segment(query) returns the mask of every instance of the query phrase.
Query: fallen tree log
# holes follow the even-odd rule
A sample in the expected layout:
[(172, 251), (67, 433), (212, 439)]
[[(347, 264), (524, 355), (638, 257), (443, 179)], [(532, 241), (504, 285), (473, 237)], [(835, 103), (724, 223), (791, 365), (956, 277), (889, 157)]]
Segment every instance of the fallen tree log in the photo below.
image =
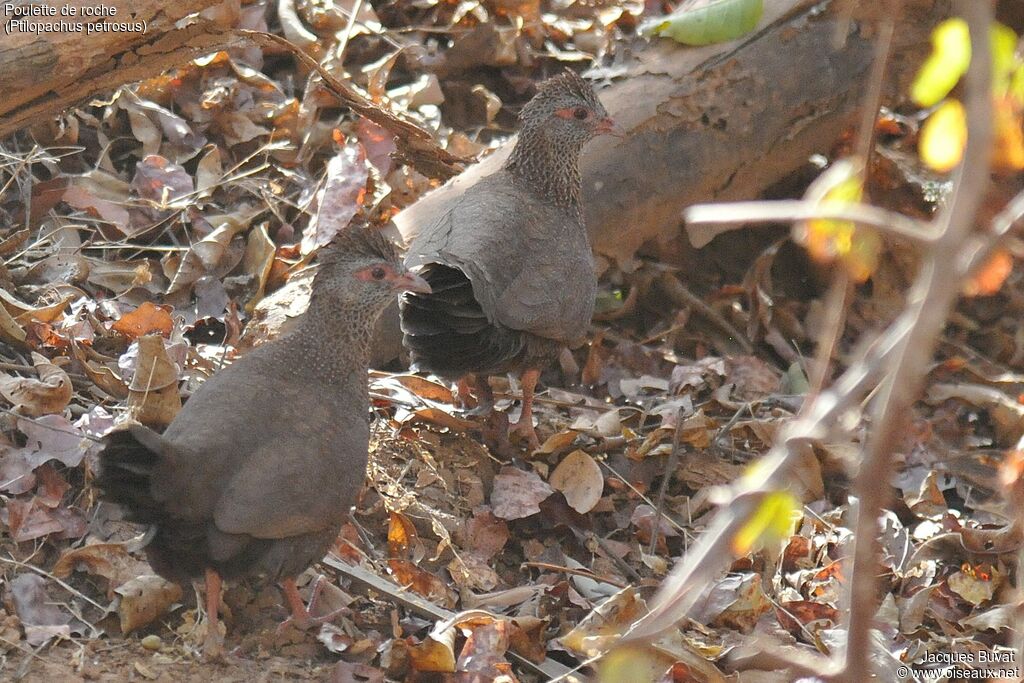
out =
[[(78, 103), (95, 94), (111, 90), (123, 84), (141, 80), (184, 63), (197, 56), (217, 50), (235, 40), (232, 36), (210, 32), (202, 20), (178, 27), (179, 20), (217, 4), (223, 0), (182, 0), (173, 3), (151, 0), (113, 0), (99, 4), (85, 0), (51, 3), (5, 0), (0, 6), (0, 22), (5, 33), (0, 45), (0, 91), (5, 95), (0, 101), (0, 138)], [(24, 14), (30, 6), (55, 9), (56, 16)], [(74, 7), (74, 14), (64, 14), (61, 7)], [(103, 25), (117, 25), (118, 30), (99, 29)], [(100, 16), (93, 15), (96, 11), (106, 12)], [(7, 12), (8, 4), (16, 9)]]
[[(599, 69), (594, 75), (613, 79), (599, 95), (609, 112), (628, 132), (624, 140), (602, 138), (591, 143), (583, 157), (584, 203), (588, 228), (596, 253), (621, 261), (632, 257), (645, 242), (675, 251), (688, 248), (680, 230), (682, 209), (696, 202), (754, 197), (804, 165), (812, 153), (826, 153), (855, 119), (870, 75), (877, 21), (890, 18), (897, 22), (890, 65), (900, 65), (899, 80), (886, 79), (886, 93), (906, 92), (906, 79), (927, 49), (930, 29), (949, 12), (947, 0), (908, 0), (900, 18), (892, 17), (890, 3), (851, 3), (832, 0), (765, 0), (765, 15), (757, 32), (730, 43), (691, 49), (665, 39), (633, 46), (632, 59), (612, 70)], [(501, 164), (515, 140), (510, 139), (499, 151), (396, 215), (395, 221), (406, 242), (469, 186)], [(836, 47), (838, 29), (842, 44)], [(842, 16), (852, 8), (853, 17)]]

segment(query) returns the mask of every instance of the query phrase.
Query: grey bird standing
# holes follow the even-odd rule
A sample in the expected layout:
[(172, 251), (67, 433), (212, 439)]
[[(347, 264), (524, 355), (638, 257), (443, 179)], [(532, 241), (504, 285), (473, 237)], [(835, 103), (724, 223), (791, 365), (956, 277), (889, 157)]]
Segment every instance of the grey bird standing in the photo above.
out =
[(486, 375), (511, 372), (520, 374), (523, 393), (521, 419), (512, 429), (535, 447), (538, 442), (532, 419), (533, 392), (541, 371), (567, 346), (582, 341), (592, 317), (596, 290), (594, 267), (580, 203), (581, 180), (578, 161), (584, 145), (596, 135), (618, 132), (590, 85), (574, 73), (568, 72), (543, 82), (521, 113), (522, 128), (514, 149), (502, 168), (471, 187), (433, 223), (421, 229), (410, 245), (405, 265), (420, 268), (420, 274), (430, 285), (432, 293), (409, 293), (400, 302), (403, 343), (410, 352), (413, 368), (475, 384), (489, 403)]

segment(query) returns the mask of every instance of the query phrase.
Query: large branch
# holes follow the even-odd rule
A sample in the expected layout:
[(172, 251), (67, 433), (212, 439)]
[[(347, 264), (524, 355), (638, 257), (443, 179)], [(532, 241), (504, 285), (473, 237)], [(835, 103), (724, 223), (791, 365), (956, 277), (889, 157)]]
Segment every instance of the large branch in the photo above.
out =
[[(766, 0), (761, 29), (736, 42), (699, 48), (687, 48), (666, 39), (635, 46), (634, 57), (599, 95), (611, 114), (629, 131), (626, 140), (595, 140), (585, 154), (583, 164), (586, 216), (595, 251), (619, 259), (631, 257), (645, 241), (671, 242), (680, 238), (680, 213), (687, 205), (701, 201), (752, 198), (805, 164), (810, 154), (827, 152), (855, 116), (869, 78), (875, 23), (870, 15), (854, 16), (843, 46), (834, 46), (840, 10), (853, 4), (828, 0)], [(453, 197), (501, 164), (513, 141), (498, 152), (400, 213), (395, 220), (406, 240), (443, 210)], [(908, 6), (895, 34), (892, 64), (906, 64), (927, 49), (929, 29), (948, 11), (946, 0), (913, 0)], [(904, 84), (889, 82), (890, 93)]]

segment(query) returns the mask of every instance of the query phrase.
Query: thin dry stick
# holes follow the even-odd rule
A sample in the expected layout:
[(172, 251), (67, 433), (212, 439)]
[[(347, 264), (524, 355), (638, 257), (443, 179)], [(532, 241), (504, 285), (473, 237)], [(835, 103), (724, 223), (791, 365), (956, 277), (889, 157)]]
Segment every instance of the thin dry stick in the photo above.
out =
[(885, 234), (912, 244), (927, 245), (935, 240), (934, 232), (930, 224), (896, 212), (866, 204), (828, 204), (823, 206), (818, 203), (799, 200), (768, 200), (694, 205), (685, 210), (684, 217), (688, 226), (705, 225), (734, 225), (750, 223), (782, 223), (816, 219), (853, 222), (872, 227)]
[[(683, 419), (683, 409), (681, 405), (676, 411), (676, 420), (671, 451), (665, 467), (665, 471), (660, 485), (655, 510), (657, 516), (661, 516), (665, 498), (669, 484), (678, 466)], [(655, 525), (648, 548), (648, 555), (654, 555), (658, 539), (657, 526)]]

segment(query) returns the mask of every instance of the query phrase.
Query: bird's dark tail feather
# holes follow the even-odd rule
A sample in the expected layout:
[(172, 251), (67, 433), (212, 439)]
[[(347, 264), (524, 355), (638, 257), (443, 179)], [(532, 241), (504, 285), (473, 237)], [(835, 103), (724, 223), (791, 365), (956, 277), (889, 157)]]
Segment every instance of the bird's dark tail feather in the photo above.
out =
[(104, 448), (99, 454), (99, 469), (96, 483), (102, 492), (101, 499), (121, 505), (126, 512), (129, 520), (144, 524), (154, 523), (163, 516), (162, 506), (152, 498), (150, 483), (154, 469), (164, 456), (165, 443), (159, 434), (140, 425), (134, 424), (109, 433), (104, 438)]
[(425, 266), (419, 274), (431, 285), (432, 294), (407, 294), (400, 303), (403, 343), (410, 352), (414, 368), (443, 375), (459, 376), (468, 372), (492, 372), (513, 361), (524, 348), (523, 334), (491, 323), (474, 296), (471, 283), (464, 273), (457, 269), (440, 264), (432, 263)]

